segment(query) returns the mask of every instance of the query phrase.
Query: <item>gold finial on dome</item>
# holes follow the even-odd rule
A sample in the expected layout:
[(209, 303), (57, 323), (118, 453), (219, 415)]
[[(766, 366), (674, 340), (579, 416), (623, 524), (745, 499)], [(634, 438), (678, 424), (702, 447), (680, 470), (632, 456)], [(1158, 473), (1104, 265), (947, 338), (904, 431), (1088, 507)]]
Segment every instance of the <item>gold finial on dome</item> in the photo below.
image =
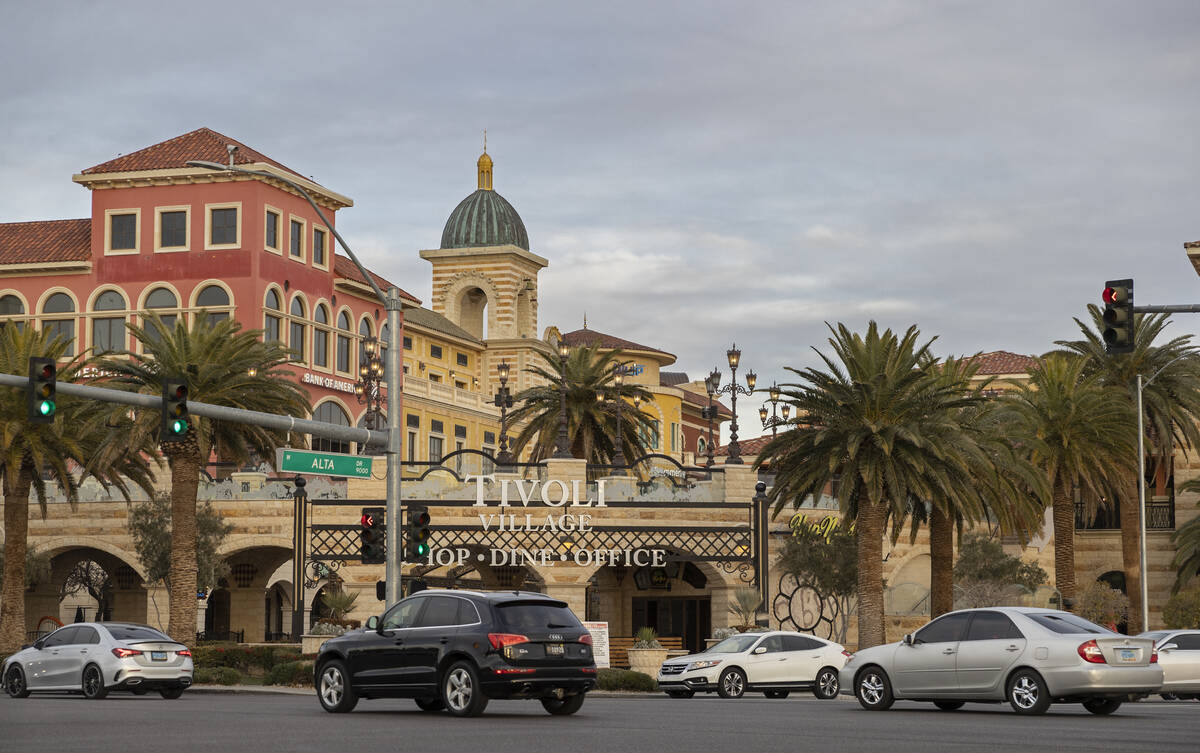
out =
[(486, 144), (487, 140), (486, 129), (484, 129), (484, 150), (477, 162), (478, 174), (478, 189), (483, 190), (493, 190), (492, 179), (492, 170), (493, 162), (486, 150)]

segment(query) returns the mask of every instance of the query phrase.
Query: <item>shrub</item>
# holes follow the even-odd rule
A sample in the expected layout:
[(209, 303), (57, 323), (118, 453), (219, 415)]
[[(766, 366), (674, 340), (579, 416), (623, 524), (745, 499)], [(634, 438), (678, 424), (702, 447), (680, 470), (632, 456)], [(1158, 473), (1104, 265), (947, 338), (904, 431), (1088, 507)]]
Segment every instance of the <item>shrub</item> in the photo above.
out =
[(265, 685), (312, 686), (313, 682), (313, 663), (302, 661), (289, 661), (276, 664), (266, 675), (263, 681)]
[(729, 613), (735, 615), (740, 621), (740, 626), (755, 626), (757, 610), (762, 601), (761, 597), (757, 589), (746, 587), (735, 589), (733, 602), (728, 609)]
[(269, 646), (255, 646), (247, 649), (247, 661), (249, 666), (258, 668), (266, 672), (270, 670), (281, 661), (283, 661), (283, 657), (278, 654), (275, 647)]
[(1102, 582), (1094, 581), (1081, 587), (1078, 591), (1074, 611), (1082, 617), (1098, 624), (1109, 626), (1125, 620), (1129, 609), (1129, 601), (1126, 595)]
[(215, 670), (214, 675), (215, 683), (223, 685), (235, 685), (240, 683), (242, 679), (241, 673), (237, 670), (231, 667), (222, 667)]
[(1166, 626), (1173, 629), (1195, 629), (1200, 628), (1200, 587), (1197, 587), (1178, 592), (1169, 599), (1163, 610), (1163, 619)]
[(721, 627), (713, 629), (712, 633), (712, 639), (723, 640), (739, 633), (738, 629), (731, 627)]
[(652, 628), (647, 626), (639, 629), (635, 636), (635, 641), (632, 647), (636, 649), (662, 649), (661, 643), (657, 640), (658, 636), (657, 632)]
[(215, 670), (198, 667), (194, 669), (193, 678), (194, 683), (199, 684), (214, 684), (216, 680), (215, 674)]
[(656, 681), (650, 676), (640, 672), (618, 669), (602, 668), (597, 671), (597, 688), (601, 690), (632, 691), (652, 692), (658, 690)]
[(315, 624), (310, 630), (310, 635), (323, 635), (338, 636), (343, 634), (347, 631), (347, 627), (342, 625), (323, 620)]
[(206, 645), (193, 648), (193, 661), (195, 666), (209, 668), (218, 668), (225, 667), (243, 670), (249, 668), (251, 654), (249, 649), (240, 648), (233, 644), (226, 644), (222, 645)]

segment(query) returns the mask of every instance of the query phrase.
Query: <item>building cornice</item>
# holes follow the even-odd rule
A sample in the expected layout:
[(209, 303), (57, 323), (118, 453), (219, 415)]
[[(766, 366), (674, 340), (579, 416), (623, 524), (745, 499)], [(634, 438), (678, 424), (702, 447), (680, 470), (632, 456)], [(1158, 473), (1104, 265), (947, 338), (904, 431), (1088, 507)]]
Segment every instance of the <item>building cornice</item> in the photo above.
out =
[(43, 262), (0, 265), (0, 277), (23, 277), (48, 276), (62, 274), (87, 274), (91, 273), (93, 266), (91, 261), (71, 261), (67, 262)]
[(478, 260), (489, 257), (517, 256), (540, 269), (549, 266), (549, 261), (545, 258), (517, 246), (509, 245), (420, 250), (420, 258), (430, 261), (441, 260), (473, 259)]

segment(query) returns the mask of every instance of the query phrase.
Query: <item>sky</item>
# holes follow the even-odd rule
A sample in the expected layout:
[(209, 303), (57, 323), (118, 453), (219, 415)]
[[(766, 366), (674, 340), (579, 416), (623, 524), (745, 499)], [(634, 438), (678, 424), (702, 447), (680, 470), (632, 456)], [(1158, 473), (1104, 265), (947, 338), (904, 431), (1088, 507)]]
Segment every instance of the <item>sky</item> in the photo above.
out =
[[(533, 251), (551, 261), (539, 282), (539, 327), (590, 328), (668, 351), (693, 379), (723, 363), (733, 341), (762, 385), (796, 381), (787, 369), (817, 366), (834, 323), (861, 332), (871, 320), (900, 332), (915, 324), (940, 356), (1004, 350), (1036, 356), (1079, 332), (1071, 317), (1084, 316), (1108, 279), (1134, 277), (1136, 304), (1183, 304), (1200, 300), (1200, 282), (1182, 245), (1200, 238), (1200, 3), (1143, 1), (873, 2), (402, 2), (0, 2), (0, 222), (89, 217), (90, 196), (69, 178), (85, 168), (204, 126), (229, 135), (356, 202), (338, 215), (338, 229), (368, 266), (423, 300), (430, 299), (430, 268), (417, 251), (436, 247), (450, 211), (477, 186), (475, 166), (486, 128), (496, 188), (524, 219)], [(757, 396), (738, 402), (741, 439), (760, 435)], [(1200, 319), (1179, 314), (1169, 333), (1195, 333)]]

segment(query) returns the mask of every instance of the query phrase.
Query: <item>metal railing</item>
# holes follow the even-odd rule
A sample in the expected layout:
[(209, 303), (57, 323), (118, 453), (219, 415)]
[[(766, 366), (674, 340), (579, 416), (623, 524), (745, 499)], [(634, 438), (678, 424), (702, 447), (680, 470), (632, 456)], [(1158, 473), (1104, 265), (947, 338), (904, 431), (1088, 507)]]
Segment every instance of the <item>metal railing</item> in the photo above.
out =
[(196, 642), (208, 642), (215, 641), (240, 643), (244, 642), (244, 629), (237, 631), (205, 631), (196, 633)]
[[(1120, 508), (1115, 504), (1109, 507), (1100, 508), (1093, 519), (1088, 521), (1085, 504), (1077, 501), (1075, 511), (1075, 529), (1080, 531), (1095, 530), (1120, 530)], [(1150, 501), (1146, 502), (1146, 518), (1147, 530), (1175, 530), (1175, 510), (1174, 499)]]

